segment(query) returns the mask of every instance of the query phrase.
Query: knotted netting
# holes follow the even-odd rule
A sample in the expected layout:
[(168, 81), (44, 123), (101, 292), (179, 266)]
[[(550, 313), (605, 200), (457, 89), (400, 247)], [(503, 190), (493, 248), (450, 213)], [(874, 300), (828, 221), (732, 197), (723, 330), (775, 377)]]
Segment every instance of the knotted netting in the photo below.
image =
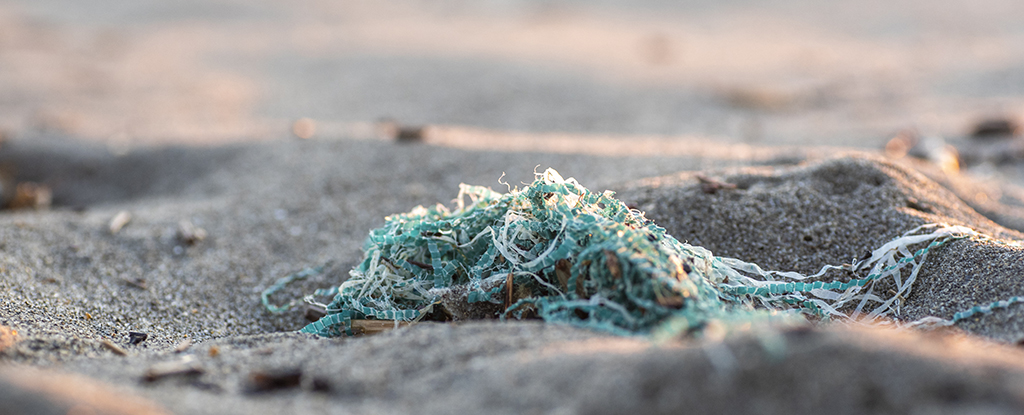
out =
[[(966, 227), (929, 224), (915, 229), (873, 251), (869, 257), (851, 264), (825, 266), (815, 275), (762, 270), (758, 265), (731, 258), (717, 257), (704, 248), (680, 242), (644, 216), (613, 197), (613, 192), (593, 193), (571, 178), (563, 179), (554, 169), (547, 169), (528, 187), (501, 194), (488, 188), (461, 184), (454, 211), (440, 205), (386, 217), (384, 227), (371, 231), (364, 246), (365, 257), (340, 286), (314, 294), (333, 296), (324, 317), (300, 330), (328, 337), (352, 333), (352, 321), (370, 319), (409, 322), (425, 319), (451, 319), (454, 309), (452, 297), (464, 307), (495, 311), (492, 316), (503, 318), (531, 317), (627, 335), (649, 333), (659, 328), (677, 333), (698, 332), (713, 321), (727, 325), (798, 321), (801, 314), (823, 319), (867, 317), (868, 321), (899, 312), (901, 303), (909, 294), (928, 252), (952, 240), (979, 235)], [(263, 303), (273, 312), (290, 308), (270, 305), (268, 296), (286, 284), (319, 271), (309, 269), (282, 279), (263, 293)], [(862, 276), (841, 281), (821, 280), (837, 268)], [(895, 294), (884, 297), (873, 289), (882, 280), (895, 282)], [(953, 324), (951, 320), (918, 321), (918, 324)], [(985, 312), (1005, 304), (989, 305)]]

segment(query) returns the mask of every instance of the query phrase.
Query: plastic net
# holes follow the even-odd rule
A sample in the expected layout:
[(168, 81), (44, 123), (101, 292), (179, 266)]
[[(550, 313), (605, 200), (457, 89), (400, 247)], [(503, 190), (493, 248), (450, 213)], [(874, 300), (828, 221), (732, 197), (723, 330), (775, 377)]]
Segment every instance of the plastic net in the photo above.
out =
[[(825, 266), (815, 275), (762, 270), (759, 266), (733, 258), (717, 257), (704, 248), (680, 242), (645, 217), (613, 197), (613, 192), (594, 193), (572, 179), (563, 179), (554, 169), (548, 169), (526, 188), (502, 194), (483, 187), (461, 184), (454, 211), (440, 205), (386, 217), (384, 227), (371, 231), (364, 247), (365, 257), (341, 286), (314, 294), (334, 296), (324, 317), (300, 330), (328, 337), (353, 333), (353, 320), (371, 319), (410, 322), (426, 318), (445, 320), (474, 314), (465, 310), (485, 310), (475, 315), (520, 318), (533, 317), (626, 335), (654, 332), (698, 333), (711, 322), (728, 326), (765, 322), (799, 322), (801, 314), (823, 319), (873, 319), (898, 313), (902, 301), (909, 294), (928, 252), (952, 240), (978, 234), (967, 228), (933, 224), (917, 228), (873, 251), (869, 257), (851, 264)], [(309, 269), (282, 279), (263, 293), (264, 306), (276, 313), (290, 308), (271, 305), (268, 296), (292, 281), (314, 274), (319, 269)], [(843, 281), (821, 281), (836, 269), (864, 276)], [(873, 289), (883, 279), (895, 282), (895, 294), (883, 297)]]

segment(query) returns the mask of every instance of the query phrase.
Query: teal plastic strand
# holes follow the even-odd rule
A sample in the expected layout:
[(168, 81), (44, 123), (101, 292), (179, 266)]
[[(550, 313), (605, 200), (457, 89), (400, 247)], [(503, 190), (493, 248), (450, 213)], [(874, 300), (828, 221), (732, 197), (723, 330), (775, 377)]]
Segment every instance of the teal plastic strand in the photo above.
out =
[[(594, 193), (548, 169), (529, 187), (503, 194), (479, 187), (462, 185), (454, 212), (440, 205), (429, 208), (418, 207), (407, 213), (387, 217), (384, 227), (371, 231), (365, 244), (365, 258), (351, 273), (349, 280), (340, 285), (326, 317), (302, 330), (306, 332), (325, 334), (350, 332), (351, 320), (370, 318), (412, 321), (423, 317), (423, 310), (436, 303), (445, 290), (458, 286), (470, 286), (467, 303), (502, 303), (507, 295), (504, 284), (484, 290), (478, 288), (485, 278), (514, 274), (516, 289), (531, 293), (506, 309), (504, 315), (520, 316), (529, 308), (543, 319), (621, 333), (645, 333), (666, 319), (682, 315), (694, 321), (708, 321), (726, 313), (756, 314), (761, 312), (724, 303), (703, 270), (684, 271), (683, 262), (692, 261), (695, 252), (708, 255), (700, 261), (712, 260), (707, 250), (695, 250), (665, 234), (664, 230), (614, 198), (612, 192)], [(568, 261), (568, 281), (559, 281), (560, 261)]]
[[(343, 284), (330, 290), (318, 290), (315, 295), (333, 295), (325, 317), (300, 331), (325, 336), (352, 335), (352, 319), (415, 321), (426, 317), (446, 292), (455, 287), (467, 289), (466, 303), (504, 304), (508, 296), (505, 283), (493, 285), (510, 274), (518, 297), (499, 316), (520, 318), (530, 312), (549, 322), (565, 323), (625, 335), (677, 332), (699, 333), (712, 322), (742, 326), (761, 321), (800, 321), (799, 314), (845, 319), (855, 303), (854, 318), (869, 303), (880, 303), (867, 316), (873, 318), (899, 312), (902, 295), (908, 295), (928, 253), (956, 239), (984, 237), (967, 228), (938, 224), (921, 226), (875, 249), (869, 258), (855, 264), (827, 265), (814, 275), (762, 270), (759, 266), (732, 258), (717, 257), (702, 247), (685, 244), (666, 234), (664, 230), (615, 199), (612, 192), (595, 193), (549, 168), (526, 188), (503, 194), (478, 186), (461, 185), (454, 212), (441, 205), (386, 217), (384, 226), (371, 231), (364, 245), (365, 256)], [(927, 318), (908, 325), (951, 324), (1021, 302), (1023, 297), (1016, 297), (956, 313), (951, 320)], [(269, 296), (288, 284), (323, 270), (323, 265), (284, 277), (261, 294), (267, 310), (279, 313), (292, 307), (295, 301), (281, 307), (269, 303)], [(896, 294), (886, 299), (873, 294), (873, 285), (890, 277), (896, 283)], [(835, 269), (863, 275), (846, 281), (816, 281)]]
[(1008, 299), (997, 301), (984, 306), (975, 306), (967, 310), (960, 312), (954, 314), (950, 324), (954, 324), (972, 317), (976, 315), (982, 315), (989, 314), (996, 309), (1007, 308), (1011, 305), (1019, 303), (1024, 303), (1024, 297), (1015, 296)]
[[(261, 302), (267, 310), (273, 313), (281, 313), (292, 309), (299, 301), (293, 300), (283, 306), (278, 306), (271, 303), (269, 297), (293, 282), (305, 279), (311, 276), (320, 274), (327, 267), (332, 263), (329, 262), (314, 268), (306, 268), (300, 271), (279, 279), (270, 287), (265, 290), (261, 293)], [(333, 295), (335, 288), (324, 290), (318, 290), (313, 295)]]

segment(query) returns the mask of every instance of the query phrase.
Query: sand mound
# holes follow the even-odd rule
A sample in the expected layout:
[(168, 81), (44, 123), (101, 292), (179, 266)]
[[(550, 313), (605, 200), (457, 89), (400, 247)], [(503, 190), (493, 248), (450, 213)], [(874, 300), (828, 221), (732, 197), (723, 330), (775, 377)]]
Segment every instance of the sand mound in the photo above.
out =
[[(1006, 244), (1024, 237), (1021, 233), (1002, 227), (974, 211), (950, 191), (916, 171), (873, 155), (853, 154), (792, 167), (778, 168), (750, 168), (715, 176), (723, 184), (714, 189), (700, 183), (694, 172), (637, 181), (619, 195), (639, 208), (676, 238), (706, 247), (719, 256), (736, 257), (772, 269), (813, 273), (823, 265), (849, 263), (905, 232), (925, 223), (943, 223), (966, 226), (993, 237), (993, 241), (961, 240), (936, 250), (926, 261), (912, 295), (903, 303), (898, 318), (912, 321), (929, 315), (949, 319), (955, 312), (1024, 294), (1024, 249)], [(1024, 338), (1022, 307), (1017, 306), (959, 325), (973, 332), (1012, 342)]]

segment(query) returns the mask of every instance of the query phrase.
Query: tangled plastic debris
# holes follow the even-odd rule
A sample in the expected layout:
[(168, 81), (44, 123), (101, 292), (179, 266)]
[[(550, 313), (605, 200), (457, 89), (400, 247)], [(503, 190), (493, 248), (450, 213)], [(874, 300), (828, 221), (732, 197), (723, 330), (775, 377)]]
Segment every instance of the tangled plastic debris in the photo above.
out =
[[(909, 295), (928, 252), (952, 240), (979, 235), (966, 227), (926, 224), (874, 250), (869, 257), (853, 264), (827, 265), (814, 275), (763, 270), (756, 265), (732, 258), (717, 257), (704, 248), (679, 242), (637, 211), (629, 209), (610, 192), (594, 193), (572, 179), (563, 179), (554, 169), (548, 169), (526, 188), (501, 194), (484, 187), (461, 185), (454, 212), (441, 205), (387, 217), (384, 227), (371, 231), (365, 245), (365, 257), (340, 287), (319, 291), (305, 300), (314, 304), (314, 296), (333, 296), (325, 316), (300, 331), (325, 336), (353, 334), (353, 320), (390, 320), (395, 324), (430, 319), (466, 318), (471, 315), (521, 318), (536, 316), (550, 322), (564, 323), (626, 335), (660, 332), (699, 333), (710, 323), (727, 325), (800, 321), (803, 314), (823, 319), (875, 319), (899, 312), (901, 301)], [(271, 305), (269, 296), (291, 282), (314, 274), (321, 269), (307, 269), (282, 279), (263, 293), (263, 304), (274, 313), (291, 308)], [(890, 279), (895, 283), (896, 293), (885, 299), (873, 290), (878, 282)], [(845, 270), (865, 277), (838, 281), (821, 281), (833, 270)], [(976, 314), (1020, 301), (1016, 298), (971, 310)], [(931, 318), (910, 325), (947, 325), (956, 322)]]

